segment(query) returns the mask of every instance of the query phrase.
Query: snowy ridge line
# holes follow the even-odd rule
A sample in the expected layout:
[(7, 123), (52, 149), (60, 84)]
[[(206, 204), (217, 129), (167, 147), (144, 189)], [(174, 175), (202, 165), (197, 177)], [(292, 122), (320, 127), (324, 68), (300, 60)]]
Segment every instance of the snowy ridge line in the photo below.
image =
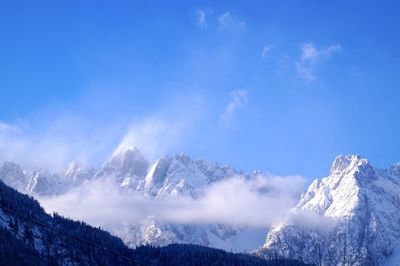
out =
[(131, 262), (133, 260), (130, 258), (122, 255), (114, 251), (98, 245), (91, 242), (67, 233), (61, 231), (52, 227), (47, 224), (37, 221), (17, 212), (6, 207), (0, 205), (0, 209), (15, 215), (26, 220), (27, 221), (42, 227), (53, 231), (59, 234), (65, 235), (66, 236), (76, 241), (78, 241), (87, 245), (104, 251)]

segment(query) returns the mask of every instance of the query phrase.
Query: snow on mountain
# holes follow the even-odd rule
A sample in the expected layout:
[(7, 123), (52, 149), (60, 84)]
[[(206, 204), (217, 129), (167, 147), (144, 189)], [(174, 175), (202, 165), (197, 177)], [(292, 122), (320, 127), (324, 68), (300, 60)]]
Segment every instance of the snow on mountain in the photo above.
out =
[[(159, 198), (186, 196), (195, 199), (199, 198), (210, 185), (221, 180), (241, 174), (229, 166), (221, 166), (217, 163), (202, 159), (194, 160), (183, 154), (165, 155), (153, 163), (147, 160), (136, 147), (126, 147), (122, 149), (118, 149), (103, 165), (97, 173), (93, 168), (85, 168), (81, 163), (73, 161), (62, 171), (54, 173), (37, 169), (23, 171), (19, 165), (14, 163), (4, 163), (0, 171), (0, 177), (7, 183), (24, 193), (36, 196), (46, 197), (64, 194), (71, 189), (91, 180), (102, 179), (113, 179), (121, 189), (150, 198)], [(243, 227), (235, 228), (231, 226), (219, 224), (181, 224), (169, 222), (163, 222), (150, 215), (146, 220), (139, 224), (128, 221), (122, 221), (125, 226), (114, 230), (129, 246), (134, 247), (141, 244), (164, 245), (172, 243), (190, 243), (223, 248), (229, 250), (251, 250), (256, 248), (262, 243), (265, 229), (252, 230)]]
[[(361, 156), (338, 156), (333, 163), (328, 177), (315, 180), (301, 196), (299, 201), (292, 211), (293, 215), (283, 222), (273, 227), (268, 233), (264, 245), (257, 252), (262, 256), (269, 257), (277, 255), (287, 258), (304, 260), (304, 262), (328, 265), (381, 265), (400, 247), (400, 163), (396, 164), (387, 169), (377, 169)], [(0, 177), (7, 184), (26, 194), (45, 196), (62, 194), (92, 179), (112, 178), (122, 189), (148, 197), (161, 199), (168, 197), (188, 196), (194, 199), (201, 197), (205, 189), (216, 182), (241, 174), (231, 167), (201, 159), (194, 160), (183, 154), (165, 155), (153, 163), (147, 160), (137, 148), (118, 149), (97, 172), (92, 168), (87, 168), (75, 161), (71, 162), (65, 170), (55, 173), (39, 170), (23, 170), (17, 163), (5, 162), (0, 166)], [(147, 220), (134, 224), (129, 221), (123, 221), (125, 226), (114, 231), (131, 247), (143, 244), (162, 245), (173, 243), (191, 243), (231, 250), (251, 250), (257, 246), (266, 230), (253, 229), (222, 224), (183, 224), (161, 221), (150, 215)]]
[(150, 169), (145, 177), (144, 190), (149, 195), (158, 197), (175, 195), (186, 195), (196, 198), (201, 194), (201, 190), (212, 183), (225, 178), (233, 176), (237, 174), (236, 170), (228, 166), (220, 166), (216, 163), (211, 162), (204, 160), (192, 160), (187, 156), (183, 154), (178, 154), (171, 156), (164, 156), (157, 161)]
[(150, 217), (142, 224), (138, 224), (123, 228), (124, 232), (119, 234), (125, 243), (129, 246), (133, 247), (145, 244), (146, 245), (164, 246), (173, 243), (189, 243), (211, 247), (215, 247), (226, 250), (239, 251), (252, 251), (263, 241), (267, 229), (252, 228), (244, 227), (234, 227), (221, 224), (209, 224), (205, 225), (191, 224), (175, 224), (158, 222), (154, 217)]
[[(283, 257), (302, 260), (308, 263), (314, 263), (318, 265), (382, 265), (388, 257), (392, 255), (400, 238), (400, 185), (399, 164), (393, 166), (388, 169), (382, 170), (376, 169), (363, 157), (351, 155), (353, 156), (338, 156), (333, 163), (328, 177), (315, 180), (303, 194), (293, 213), (311, 213), (319, 215), (319, 219), (299, 223), (299, 218), (294, 217), (281, 224), (276, 225), (267, 235), (265, 244), (258, 252), (261, 256), (270, 257), (276, 254)], [(324, 219), (331, 219), (337, 222), (333, 225), (324, 227)]]
[(34, 170), (28, 173), (29, 178), (29, 182), (26, 191), (28, 194), (35, 195), (46, 195), (44, 196), (57, 195), (66, 192), (68, 182), (59, 175), (60, 174), (50, 173), (48, 171)]
[(192, 160), (187, 156), (183, 154), (167, 155), (163, 156), (152, 164), (144, 158), (138, 148), (129, 148), (113, 154), (113, 156), (104, 164), (102, 168), (96, 175), (97, 178), (104, 177), (115, 177), (117, 182), (123, 187), (151, 196), (158, 197), (176, 195), (188, 195), (196, 197), (202, 188), (214, 182), (237, 174), (236, 170), (228, 166), (220, 166), (217, 163), (204, 160)]
[[(400, 248), (400, 162), (387, 169), (377, 169), (367, 160), (359, 156), (350, 156), (339, 156), (334, 160), (328, 177), (315, 180), (301, 196), (290, 217), (285, 221), (275, 225), (268, 233), (264, 244), (258, 251), (259, 255), (271, 258), (278, 256), (321, 265), (381, 265), (397, 259)], [(45, 196), (62, 194), (91, 180), (112, 178), (121, 189), (150, 198), (161, 199), (182, 196), (187, 196), (197, 200), (209, 186), (219, 181), (241, 174), (231, 167), (201, 159), (196, 161), (183, 154), (166, 155), (152, 163), (145, 158), (137, 148), (120, 149), (111, 156), (97, 172), (92, 168), (87, 168), (78, 162), (71, 162), (65, 170), (55, 173), (35, 169), (31, 170), (23, 170), (17, 163), (5, 162), (0, 166), (0, 178), (7, 184), (26, 194)], [(114, 231), (131, 247), (143, 244), (159, 245), (163, 246), (171, 243), (191, 243), (231, 250), (251, 250), (261, 243), (267, 229), (254, 229), (223, 224), (183, 224), (160, 221), (154, 215), (139, 223), (124, 221), (124, 226)]]
[[(195, 199), (201, 196), (204, 190), (210, 185), (222, 179), (232, 177), (239, 173), (230, 166), (221, 166), (217, 163), (201, 159), (196, 161), (183, 154), (165, 155), (152, 164), (145, 160), (137, 148), (129, 148), (115, 153), (103, 166), (101, 170), (96, 174), (96, 178), (112, 177), (124, 188), (148, 197), (160, 198), (167, 197), (188, 196)], [(252, 250), (262, 243), (262, 236), (266, 230), (258, 230), (260, 237), (251, 239), (245, 234), (252, 231), (245, 228), (236, 228), (226, 225), (204, 225), (182, 224), (162, 222), (153, 217), (148, 217), (148, 219), (139, 224), (126, 223), (125, 228), (118, 230), (117, 234), (131, 247), (143, 244), (160, 245), (166, 245), (172, 243), (190, 243), (229, 249)]]
[(10, 186), (20, 191), (24, 191), (26, 188), (28, 182), (27, 178), (23, 172), (22, 168), (17, 164), (13, 162), (7, 161), (1, 165), (0, 170), (0, 176), (3, 182), (9, 186)]
[(100, 171), (96, 175), (97, 178), (108, 176), (114, 176), (119, 183), (129, 182), (129, 180), (134, 179), (138, 179), (144, 176), (147, 171), (149, 166), (149, 162), (143, 157), (141, 153), (136, 147), (123, 150), (121, 150), (113, 154), (113, 156), (105, 163)]
[(86, 168), (80, 163), (76, 161), (72, 161), (65, 170), (57, 173), (52, 173), (46, 170), (36, 169), (23, 170), (20, 165), (14, 162), (3, 162), (0, 168), (0, 177), (3, 182), (23, 193), (32, 195), (49, 196), (65, 193), (72, 188), (78, 186), (87, 180), (93, 178), (95, 171), (93, 168)]
[(70, 162), (65, 171), (63, 171), (60, 175), (65, 177), (67, 183), (74, 185), (72, 186), (77, 186), (90, 179), (95, 176), (96, 170), (96, 169), (92, 167), (87, 167), (80, 162), (75, 160), (71, 162)]

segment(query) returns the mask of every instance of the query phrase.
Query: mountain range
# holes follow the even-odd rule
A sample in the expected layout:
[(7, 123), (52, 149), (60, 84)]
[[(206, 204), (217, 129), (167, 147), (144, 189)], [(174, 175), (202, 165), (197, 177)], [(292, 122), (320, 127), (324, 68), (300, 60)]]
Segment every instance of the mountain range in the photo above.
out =
[[(128, 247), (135, 247), (145, 244), (164, 246), (173, 243), (183, 243), (222, 248), (228, 250), (255, 250), (259, 256), (269, 259), (277, 257), (302, 261), (306, 263), (320, 265), (384, 265), (395, 260), (400, 239), (400, 164), (396, 164), (387, 169), (377, 169), (367, 160), (357, 155), (336, 157), (327, 177), (315, 180), (302, 194), (286, 219), (256, 232), (246, 227), (238, 227), (226, 224), (189, 224), (164, 222), (150, 215), (145, 223), (135, 224), (129, 223), (118, 235)], [(244, 174), (229, 166), (222, 166), (217, 163), (201, 159), (193, 160), (184, 154), (166, 155), (154, 162), (147, 160), (138, 149), (133, 147), (114, 153), (99, 169), (87, 168), (76, 162), (72, 162), (64, 171), (53, 173), (37, 170), (24, 170), (15, 162), (4, 162), (0, 169), (0, 178), (7, 184), (28, 195), (50, 196), (63, 194), (74, 188), (91, 181), (110, 177), (123, 189), (152, 198), (177, 197), (182, 195), (195, 199), (201, 198), (205, 188), (220, 181), (239, 175), (243, 175), (250, 178), (256, 174)]]

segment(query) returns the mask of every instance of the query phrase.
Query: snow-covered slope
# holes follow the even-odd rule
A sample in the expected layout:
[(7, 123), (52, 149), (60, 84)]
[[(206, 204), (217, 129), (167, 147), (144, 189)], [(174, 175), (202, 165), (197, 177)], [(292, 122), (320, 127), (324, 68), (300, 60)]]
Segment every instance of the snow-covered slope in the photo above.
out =
[[(268, 234), (264, 246), (258, 251), (260, 255), (267, 257), (277, 255), (289, 258), (295, 258), (306, 262), (327, 265), (382, 265), (393, 252), (400, 239), (400, 164), (395, 165), (386, 170), (379, 170), (375, 168), (364, 158), (354, 156), (338, 156), (333, 163), (328, 177), (315, 180), (301, 197), (299, 202), (293, 211), (296, 215), (284, 223), (275, 226)], [(317, 214), (320, 216), (313, 216), (312, 220), (310, 214)], [(327, 223), (327, 219), (329, 219), (334, 224)]]

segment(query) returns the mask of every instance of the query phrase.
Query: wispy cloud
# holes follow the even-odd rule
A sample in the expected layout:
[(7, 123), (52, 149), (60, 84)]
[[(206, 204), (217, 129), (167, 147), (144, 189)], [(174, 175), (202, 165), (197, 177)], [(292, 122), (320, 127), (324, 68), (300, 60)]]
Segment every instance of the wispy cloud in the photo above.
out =
[[(10, 160), (20, 163), (26, 167), (37, 167), (57, 171), (64, 168), (70, 161), (77, 160), (85, 164), (96, 165), (112, 154), (112, 150), (117, 146), (116, 152), (135, 146), (140, 148), (144, 154), (151, 158), (154, 158), (168, 152), (184, 144), (184, 133), (188, 134), (189, 128), (194, 125), (191, 120), (179, 116), (169, 117), (158, 115), (149, 115), (118, 128), (109, 128), (96, 126), (88, 129), (84, 127), (84, 121), (77, 120), (68, 121), (64, 118), (59, 118), (59, 123), (65, 123), (65, 127), (58, 124), (51, 124), (39, 134), (27, 128), (9, 124), (0, 123), (0, 162)], [(196, 119), (194, 114), (192, 119)]]
[(305, 43), (301, 48), (301, 52), (299, 60), (296, 63), (296, 68), (298, 75), (302, 78), (307, 81), (312, 81), (317, 79), (316, 72), (318, 65), (324, 61), (330, 58), (332, 54), (341, 50), (341, 46), (339, 44), (333, 45), (327, 46), (329, 47), (319, 49), (315, 47), (313, 43)]
[[(110, 140), (109, 131), (103, 128), (102, 133), (96, 130), (88, 132), (84, 126), (84, 121), (82, 120), (63, 117), (59, 117), (57, 121), (52, 122), (38, 132), (34, 128), (33, 126), (26, 122), (23, 124), (10, 124), (0, 123), (0, 161), (9, 160), (20, 163), (26, 167), (38, 167), (53, 170), (61, 170), (71, 159), (76, 159), (85, 163), (92, 159), (99, 153)], [(116, 136), (113, 131), (113, 136)]]
[(162, 222), (185, 223), (219, 223), (257, 227), (269, 226), (287, 219), (291, 209), (296, 202), (298, 193), (303, 190), (306, 179), (299, 176), (265, 176), (259, 175), (251, 178), (238, 176), (216, 182), (208, 187), (202, 188), (202, 196), (196, 199), (186, 196), (177, 196), (161, 198), (150, 198), (130, 190), (125, 190), (118, 186), (113, 178), (99, 179), (93, 180), (63, 195), (47, 198), (38, 198), (48, 212), (55, 211), (72, 218), (82, 220), (94, 225), (112, 229), (118, 228), (123, 223), (139, 224), (151, 216), (156, 217)]
[(270, 52), (273, 47), (273, 45), (269, 44), (270, 45), (265, 45), (262, 50), (261, 54), (261, 58), (263, 59), (267, 57), (267, 56)]
[(0, 162), (7, 160), (15, 161), (28, 168), (37, 167), (55, 171), (62, 170), (72, 159), (94, 166), (101, 164), (117, 148), (121, 149), (128, 146), (137, 146), (150, 157), (157, 156), (167, 152), (174, 152), (184, 146), (194, 130), (203, 113), (202, 96), (195, 93), (184, 93), (180, 95), (171, 95), (167, 98), (152, 111), (140, 114), (122, 114), (113, 121), (105, 120), (100, 116), (87, 116), (83, 113), (65, 112), (52, 109), (51, 115), (40, 113), (30, 120), (19, 119), (17, 123), (10, 123), (0, 122)]
[(248, 103), (248, 90), (235, 90), (230, 93), (230, 100), (223, 112), (220, 116), (220, 121), (225, 120), (231, 117), (237, 110), (238, 109), (244, 106)]
[(157, 117), (148, 117), (139, 122), (131, 124), (127, 132), (114, 152), (114, 154), (130, 148), (137, 147), (149, 158), (154, 159), (158, 156), (160, 156), (170, 151), (171, 147), (176, 147), (182, 140), (183, 135), (187, 130), (190, 124), (186, 120), (178, 119), (168, 119), (159, 116)]
[(17, 134), (15, 133), (20, 133), (20, 129), (17, 126), (6, 123), (0, 121), (0, 137), (1, 137), (7, 134), (13, 134), (11, 133)]
[(233, 32), (242, 32), (246, 31), (246, 25), (245, 21), (229, 12), (225, 12), (218, 17), (218, 21), (220, 30), (223, 30)]
[(201, 28), (207, 28), (208, 26), (208, 19), (212, 12), (211, 9), (207, 8), (199, 8), (194, 11), (194, 14), (196, 21), (197, 26)]

